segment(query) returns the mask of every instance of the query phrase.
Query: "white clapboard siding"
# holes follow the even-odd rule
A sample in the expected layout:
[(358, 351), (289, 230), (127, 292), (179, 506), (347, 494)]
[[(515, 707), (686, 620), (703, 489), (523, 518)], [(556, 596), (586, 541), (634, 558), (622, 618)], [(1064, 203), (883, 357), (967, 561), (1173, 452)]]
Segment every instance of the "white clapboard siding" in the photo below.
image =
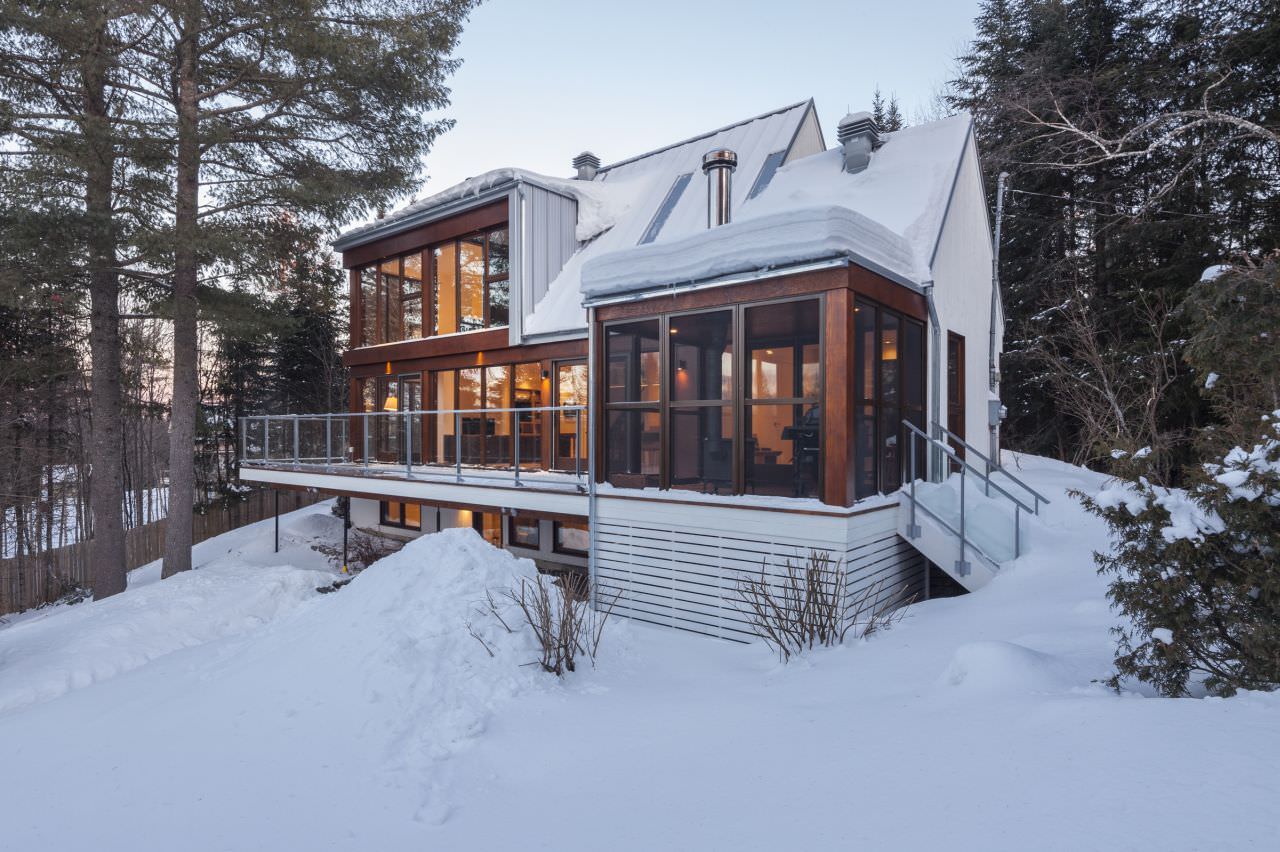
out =
[(787, 512), (727, 504), (611, 498), (602, 496), (598, 502), (595, 539), (597, 587), (603, 602), (613, 602), (614, 613), (642, 621), (738, 641), (753, 641), (756, 637), (737, 597), (738, 582), (745, 577), (780, 578), (788, 562), (803, 563), (811, 549), (823, 550), (849, 567), (846, 594), (866, 598), (876, 610), (918, 595), (923, 586), (924, 561), (896, 533), (896, 504), (848, 512)]

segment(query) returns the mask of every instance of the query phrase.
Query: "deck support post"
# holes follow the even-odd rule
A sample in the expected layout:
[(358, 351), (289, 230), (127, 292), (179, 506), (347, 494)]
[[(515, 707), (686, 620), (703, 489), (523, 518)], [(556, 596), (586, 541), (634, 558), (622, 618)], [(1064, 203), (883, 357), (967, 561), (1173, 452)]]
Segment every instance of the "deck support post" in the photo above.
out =
[(277, 554), (279, 551), (279, 489), (273, 489), (274, 499), (274, 549)]

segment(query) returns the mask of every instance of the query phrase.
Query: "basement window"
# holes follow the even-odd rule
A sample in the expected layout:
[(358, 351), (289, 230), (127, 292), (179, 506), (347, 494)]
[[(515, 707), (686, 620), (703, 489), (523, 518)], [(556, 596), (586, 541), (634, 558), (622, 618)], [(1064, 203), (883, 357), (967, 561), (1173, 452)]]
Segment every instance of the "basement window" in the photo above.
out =
[(639, 243), (641, 245), (651, 243), (655, 240), (692, 179), (692, 173), (686, 173), (677, 177), (664, 199), (653, 219), (648, 226)]

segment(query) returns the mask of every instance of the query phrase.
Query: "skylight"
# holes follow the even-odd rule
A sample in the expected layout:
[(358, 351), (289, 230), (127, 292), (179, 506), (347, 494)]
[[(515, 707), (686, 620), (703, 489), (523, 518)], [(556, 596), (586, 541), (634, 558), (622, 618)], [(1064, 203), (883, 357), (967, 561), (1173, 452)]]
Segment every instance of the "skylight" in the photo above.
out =
[(755, 197), (766, 189), (780, 165), (785, 155), (785, 150), (779, 150), (768, 155), (747, 197), (748, 201)]
[(639, 242), (640, 245), (651, 243), (655, 240), (692, 178), (692, 173), (685, 173), (677, 177)]

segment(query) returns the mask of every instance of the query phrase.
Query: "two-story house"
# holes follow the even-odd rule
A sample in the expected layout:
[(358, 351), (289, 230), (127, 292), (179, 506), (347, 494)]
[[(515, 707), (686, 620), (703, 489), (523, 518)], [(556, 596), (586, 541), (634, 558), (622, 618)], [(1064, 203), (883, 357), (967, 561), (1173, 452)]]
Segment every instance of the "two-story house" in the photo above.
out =
[(616, 613), (734, 639), (747, 633), (732, 593), (739, 577), (822, 548), (847, 562), (852, 584), (892, 600), (921, 595), (941, 583), (981, 584), (1006, 557), (989, 522), (980, 536), (955, 521), (955, 490), (933, 482), (933, 504), (903, 482), (939, 480), (974, 463), (986, 470), (986, 498), (996, 457), (1001, 316), (992, 276), (992, 241), (971, 118), (964, 114), (886, 134), (866, 112), (845, 117), (828, 149), (812, 100), (796, 104), (605, 166), (590, 152), (573, 159), (576, 176), (561, 179), (508, 167), (485, 173), (341, 235), (335, 244), (350, 275), (352, 385), (349, 412), (245, 419), (242, 478), (284, 488), (311, 488), (350, 496), (353, 524), (411, 535), (465, 525), (549, 570), (588, 571), (593, 589), (617, 598)]

